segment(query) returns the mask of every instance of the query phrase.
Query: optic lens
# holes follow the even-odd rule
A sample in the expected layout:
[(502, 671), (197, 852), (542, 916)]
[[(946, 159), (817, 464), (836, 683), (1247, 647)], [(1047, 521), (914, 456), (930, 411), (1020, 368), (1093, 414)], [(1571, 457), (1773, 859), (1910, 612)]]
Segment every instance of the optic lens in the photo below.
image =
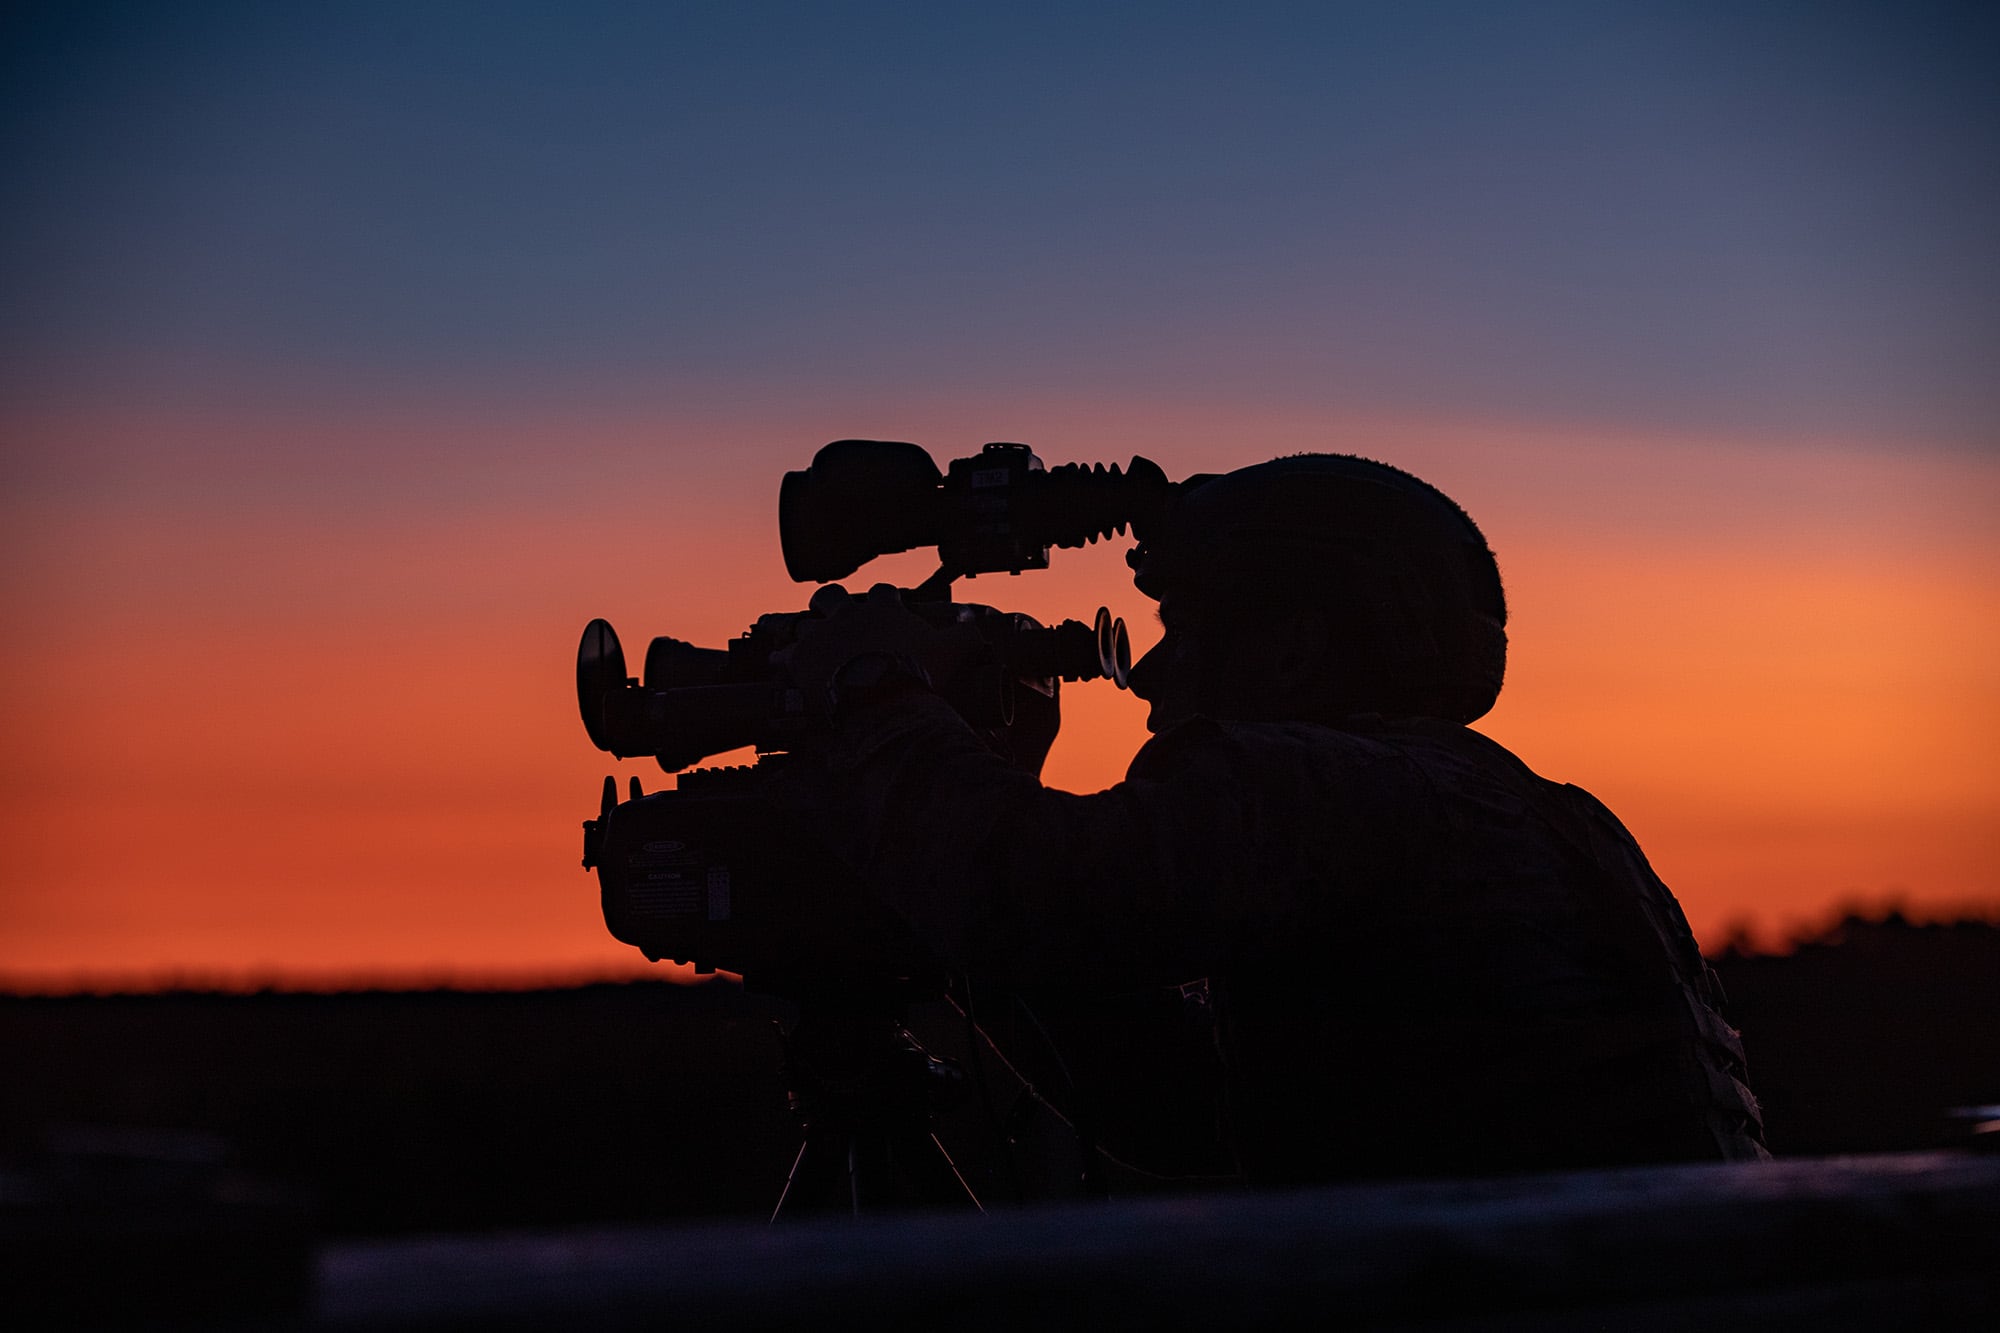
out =
[(599, 749), (609, 751), (613, 748), (605, 721), (605, 703), (609, 696), (625, 687), (627, 680), (622, 647), (613, 627), (600, 617), (589, 622), (583, 633), (578, 652), (576, 673), (579, 711), (591, 741)]

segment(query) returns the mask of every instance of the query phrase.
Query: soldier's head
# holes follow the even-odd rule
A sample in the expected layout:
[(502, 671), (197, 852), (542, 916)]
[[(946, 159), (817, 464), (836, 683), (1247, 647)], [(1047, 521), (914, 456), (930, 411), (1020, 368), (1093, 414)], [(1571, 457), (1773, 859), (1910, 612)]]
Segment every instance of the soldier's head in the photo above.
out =
[(1467, 724), (1491, 709), (1504, 676), (1506, 610), (1497, 564), (1482, 535), (1464, 511), (1434, 487), (1394, 467), (1347, 455), (1313, 454), (1284, 458), (1218, 476), (1192, 478), (1131, 558), (1140, 591), (1159, 600), (1164, 637), (1131, 671), (1132, 689), (1153, 705), (1148, 727), (1157, 732), (1196, 713), (1224, 720), (1303, 720), (1331, 722), (1360, 713), (1425, 716)]

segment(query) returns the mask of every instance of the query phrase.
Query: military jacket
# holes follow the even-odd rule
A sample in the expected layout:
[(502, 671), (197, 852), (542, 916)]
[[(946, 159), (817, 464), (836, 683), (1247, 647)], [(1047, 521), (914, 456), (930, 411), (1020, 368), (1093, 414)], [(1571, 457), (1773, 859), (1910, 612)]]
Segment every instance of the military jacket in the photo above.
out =
[(1765, 1156), (1758, 1106), (1745, 1081), (1743, 1049), (1677, 903), (1620, 822), (1584, 790), (1543, 780), (1493, 740), (1434, 719), (1355, 717), (1340, 724), (1189, 722), (1146, 744), (1119, 785), (1088, 796), (1055, 791), (996, 757), (942, 700), (918, 694), (851, 718), (817, 801), (835, 848), (951, 965), (1096, 1023), (1097, 1044), (1142, 1078), (1075, 1076), (1107, 1143), (1167, 1174), (1224, 1168), (1260, 1184)]

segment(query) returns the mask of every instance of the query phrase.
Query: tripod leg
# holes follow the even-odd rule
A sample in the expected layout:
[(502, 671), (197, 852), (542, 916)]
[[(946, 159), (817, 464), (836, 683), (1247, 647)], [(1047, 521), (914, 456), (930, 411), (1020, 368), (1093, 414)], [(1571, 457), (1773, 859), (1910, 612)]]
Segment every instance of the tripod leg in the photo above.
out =
[(923, 1126), (906, 1126), (881, 1134), (873, 1160), (881, 1169), (857, 1182), (858, 1207), (865, 1204), (870, 1210), (886, 1206), (971, 1209), (984, 1212), (983, 1205), (936, 1135)]
[(805, 1113), (804, 1139), (770, 1220), (788, 1217), (931, 1207), (984, 1208), (929, 1125), (939, 1088), (953, 1081), (955, 1067), (928, 1054), (899, 1022), (878, 1014), (841, 1013), (802, 1015), (787, 1042), (787, 1064), (794, 1108)]
[(919, 1188), (927, 1199), (938, 1203), (947, 1199), (969, 1203), (974, 1210), (984, 1212), (983, 1205), (935, 1133), (929, 1133), (926, 1145), (918, 1145), (916, 1162), (912, 1167), (912, 1174), (924, 1173), (929, 1176), (928, 1182), (920, 1181)]
[(857, 1212), (851, 1169), (852, 1135), (809, 1127), (770, 1219), (772, 1223), (785, 1219)]
[(800, 1181), (810, 1143), (810, 1139), (802, 1139), (800, 1146), (779, 1197), (768, 1220), (772, 1223), (778, 1222), (780, 1216), (786, 1214), (787, 1204), (792, 1201), (794, 1192)]
[(849, 1138), (847, 1160), (849, 1196), (856, 1214), (883, 1211), (907, 1205), (908, 1200), (892, 1143), (880, 1127), (858, 1128)]

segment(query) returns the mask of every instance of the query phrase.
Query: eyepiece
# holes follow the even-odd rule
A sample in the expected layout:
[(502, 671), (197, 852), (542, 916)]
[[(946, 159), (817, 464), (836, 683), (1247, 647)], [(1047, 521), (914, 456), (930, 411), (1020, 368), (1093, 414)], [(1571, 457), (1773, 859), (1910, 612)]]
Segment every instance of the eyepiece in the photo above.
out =
[(601, 750), (611, 751), (613, 747), (606, 719), (606, 706), (609, 698), (628, 685), (622, 647), (614, 629), (605, 619), (590, 620), (584, 630), (578, 651), (576, 674), (579, 710), (586, 730), (593, 744)]
[(1107, 607), (1099, 607), (1094, 624), (1099, 670), (1103, 677), (1111, 680), (1121, 690), (1128, 688), (1131, 652), (1128, 632), (1122, 618), (1113, 619)]

